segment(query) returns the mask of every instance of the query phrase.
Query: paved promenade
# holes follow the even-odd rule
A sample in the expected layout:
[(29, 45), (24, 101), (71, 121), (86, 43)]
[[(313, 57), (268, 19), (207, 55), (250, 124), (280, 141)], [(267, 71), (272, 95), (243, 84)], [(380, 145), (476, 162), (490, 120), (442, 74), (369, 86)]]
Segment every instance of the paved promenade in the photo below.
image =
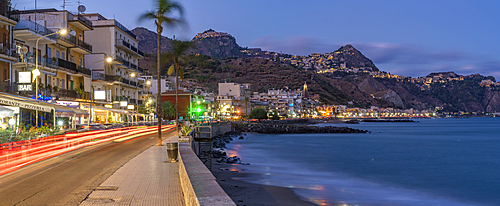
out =
[[(131, 160), (118, 170), (104, 182), (93, 192), (89, 196), (86, 200), (82, 202), (81, 206), (93, 206), (98, 205), (111, 206), (118, 205), (145, 206), (149, 205), (176, 206), (185, 205), (179, 175), (179, 163), (167, 163), (168, 159), (165, 146), (153, 146)], [(175, 136), (164, 138), (163, 144), (170, 142), (178, 142), (178, 138)]]

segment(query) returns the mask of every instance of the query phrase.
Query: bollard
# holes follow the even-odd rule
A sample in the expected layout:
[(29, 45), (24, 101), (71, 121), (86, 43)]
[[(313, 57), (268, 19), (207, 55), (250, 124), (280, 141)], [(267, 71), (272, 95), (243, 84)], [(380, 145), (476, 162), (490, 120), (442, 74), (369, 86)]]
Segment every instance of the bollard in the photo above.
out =
[(177, 159), (178, 157), (178, 143), (176, 142), (174, 143), (166, 143), (167, 150), (167, 154), (170, 161), (168, 162), (173, 163), (174, 163), (178, 161)]

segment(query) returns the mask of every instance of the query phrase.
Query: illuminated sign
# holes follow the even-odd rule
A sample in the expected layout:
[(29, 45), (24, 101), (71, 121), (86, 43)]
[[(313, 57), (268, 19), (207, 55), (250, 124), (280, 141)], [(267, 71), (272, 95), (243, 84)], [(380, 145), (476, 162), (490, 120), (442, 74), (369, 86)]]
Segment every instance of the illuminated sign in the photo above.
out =
[(114, 107), (110, 104), (105, 104), (104, 106), (107, 108), (112, 108)]
[(66, 106), (75, 107), (79, 106), (79, 102), (65, 101), (57, 101), (57, 104)]
[(127, 105), (127, 101), (121, 101), (120, 104), (121, 107), (126, 107)]
[[(18, 83), (31, 83), (31, 72), (27, 71), (28, 72), (18, 72), (18, 75), (19, 79)], [(30, 91), (32, 90), (27, 90)]]
[(94, 99), (97, 100), (106, 100), (106, 91), (94, 91)]
[(134, 109), (134, 105), (129, 105), (128, 104), (127, 109), (133, 110)]
[(18, 91), (32, 91), (32, 84), (19, 84), (18, 87)]

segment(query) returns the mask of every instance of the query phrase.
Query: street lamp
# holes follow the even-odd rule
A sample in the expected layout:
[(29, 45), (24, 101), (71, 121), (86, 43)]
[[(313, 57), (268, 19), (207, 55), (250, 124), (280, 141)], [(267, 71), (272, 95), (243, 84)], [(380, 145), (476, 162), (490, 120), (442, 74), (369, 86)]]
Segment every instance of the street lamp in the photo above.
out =
[[(88, 126), (90, 126), (90, 122), (93, 120), (93, 113), (92, 108), (94, 100), (94, 89), (92, 88), (91, 100), (90, 107), (90, 112), (89, 117)], [(93, 79), (93, 72), (92, 68), (95, 63), (103, 62), (104, 61), (108, 63), (112, 63), (113, 62), (113, 58), (108, 56), (108, 57), (102, 60), (97, 61), (92, 63), (90, 67), (91, 75), (91, 79)]]
[[(67, 30), (66, 29), (62, 29), (57, 32), (49, 34), (43, 36), (38, 38), (36, 42), (36, 48), (35, 53), (36, 51), (35, 64), (35, 70), (31, 71), (33, 72), (34, 80), (36, 80), (35, 89), (35, 99), (38, 100), (38, 76), (40, 75), (40, 71), (38, 68), (38, 56), (41, 54), (38, 54), (38, 46), (39, 40), (45, 37), (46, 37), (57, 34), (65, 35), (67, 32)], [(36, 110), (36, 127), (38, 127), (38, 110)]]

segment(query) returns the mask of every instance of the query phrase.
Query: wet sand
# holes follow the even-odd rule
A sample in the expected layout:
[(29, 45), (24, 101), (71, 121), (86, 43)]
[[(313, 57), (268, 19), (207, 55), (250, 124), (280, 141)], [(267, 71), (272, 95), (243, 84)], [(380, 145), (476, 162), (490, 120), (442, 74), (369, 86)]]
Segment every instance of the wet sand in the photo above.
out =
[[(213, 162), (212, 168), (212, 172), (219, 184), (237, 205), (242, 206), (275, 206), (279, 205), (294, 206), (314, 206), (314, 204), (301, 199), (289, 188), (265, 185), (253, 184), (238, 180), (238, 178), (246, 178), (256, 174), (227, 170), (223, 170), (220, 168), (235, 168), (230, 164)], [(258, 176), (254, 177), (258, 179)]]

